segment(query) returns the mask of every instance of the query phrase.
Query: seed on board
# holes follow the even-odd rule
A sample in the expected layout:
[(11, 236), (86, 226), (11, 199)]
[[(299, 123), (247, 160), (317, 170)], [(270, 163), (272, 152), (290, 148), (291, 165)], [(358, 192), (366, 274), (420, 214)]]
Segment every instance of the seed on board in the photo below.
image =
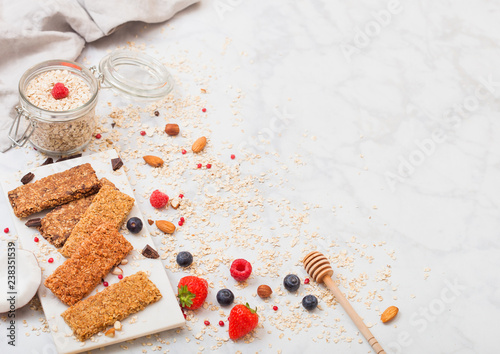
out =
[(105, 336), (113, 338), (115, 335), (115, 328), (111, 328), (105, 332)]
[(118, 331), (121, 331), (122, 329), (122, 325), (120, 321), (116, 321), (114, 324), (114, 329)]
[(114, 275), (118, 275), (123, 274), (123, 270), (121, 268), (117, 267), (116, 267), (112, 270), (112, 274)]

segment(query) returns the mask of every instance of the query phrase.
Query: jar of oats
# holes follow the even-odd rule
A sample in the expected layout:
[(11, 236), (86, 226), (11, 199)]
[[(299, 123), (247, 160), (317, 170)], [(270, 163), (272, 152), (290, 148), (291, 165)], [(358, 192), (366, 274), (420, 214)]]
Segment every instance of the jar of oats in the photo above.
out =
[[(95, 132), (97, 124), (96, 107), (100, 88), (111, 88), (128, 97), (140, 100), (157, 100), (167, 95), (173, 89), (173, 80), (163, 64), (155, 59), (142, 53), (123, 51), (115, 51), (103, 58), (99, 65), (99, 70), (95, 67), (87, 68), (75, 62), (66, 60), (49, 60), (36, 65), (27, 70), (21, 78), (19, 84), (19, 104), (16, 108), (18, 115), (9, 132), (9, 137), (15, 146), (23, 146), (28, 140), (37, 150), (50, 155), (68, 155), (81, 151), (87, 146)], [(62, 84), (67, 90), (64, 97), (53, 94), (55, 84)]]

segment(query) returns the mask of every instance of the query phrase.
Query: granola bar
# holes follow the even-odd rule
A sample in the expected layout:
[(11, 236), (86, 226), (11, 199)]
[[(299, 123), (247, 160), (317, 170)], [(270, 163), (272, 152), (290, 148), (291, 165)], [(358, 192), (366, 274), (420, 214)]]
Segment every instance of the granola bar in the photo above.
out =
[[(57, 248), (62, 247), (74, 228), (91, 204), (95, 196), (94, 194), (90, 196), (76, 200), (58, 207), (48, 213), (41, 221), (41, 225), (39, 228), (41, 235), (50, 243)], [(100, 182), (100, 186), (108, 184), (114, 187), (114, 184), (105, 178), (101, 178)]]
[(39, 229), (40, 233), (49, 243), (58, 248), (62, 247), (73, 229), (92, 202), (95, 196), (95, 194), (87, 197), (74, 201), (56, 208), (47, 214), (41, 221), (41, 226)]
[(95, 231), (98, 226), (104, 223), (111, 223), (115, 229), (119, 229), (133, 206), (134, 202), (133, 198), (115, 188), (110, 185), (104, 185), (95, 197), (92, 203), (80, 220), (73, 229), (61, 250), (62, 256), (69, 257), (81, 246), (79, 245)]
[(89, 237), (84, 240), (79, 248), (70, 259), (67, 260), (60, 266), (45, 280), (44, 285), (48, 288), (63, 302), (68, 305), (73, 305), (91, 292), (109, 272), (115, 265), (119, 264), (124, 257), (134, 248), (117, 230), (113, 224), (106, 223), (98, 227)]
[(22, 218), (49, 208), (55, 207), (95, 193), (99, 188), (99, 182), (95, 172), (90, 164), (86, 163), (69, 169), (65, 171), (50, 175), (35, 182), (20, 186), (8, 193), (8, 198), (16, 216)]
[(133, 275), (129, 276), (87, 299), (80, 302), (72, 306), (61, 314), (65, 321), (72, 329), (74, 334), (80, 341), (84, 341), (97, 333), (106, 329), (106, 327), (111, 326), (117, 321), (121, 321), (130, 315), (140, 311), (150, 304), (154, 303), (161, 299), (162, 295), (155, 285), (147, 276), (144, 272), (140, 271)]

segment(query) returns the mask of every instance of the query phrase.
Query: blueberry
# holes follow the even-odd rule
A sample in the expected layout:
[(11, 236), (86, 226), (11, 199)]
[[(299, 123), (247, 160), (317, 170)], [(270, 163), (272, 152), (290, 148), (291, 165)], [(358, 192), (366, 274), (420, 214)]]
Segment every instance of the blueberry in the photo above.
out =
[(127, 229), (131, 232), (135, 234), (135, 233), (139, 233), (142, 230), (143, 226), (142, 220), (136, 217), (131, 217), (127, 222)]
[(290, 274), (285, 277), (283, 282), (284, 286), (288, 291), (293, 292), (299, 289), (300, 285), (300, 280), (298, 276), (293, 274)]
[(221, 289), (223, 290), (219, 290), (216, 296), (216, 298), (219, 304), (223, 306), (227, 306), (232, 304), (234, 300), (234, 295), (231, 290), (227, 289)]
[(316, 308), (318, 304), (318, 300), (317, 300), (316, 296), (312, 295), (306, 295), (302, 300), (302, 304), (305, 309), (310, 311)]
[(191, 253), (186, 251), (181, 251), (183, 252), (179, 252), (176, 258), (176, 260), (179, 266), (183, 267), (187, 267), (192, 264), (193, 260), (193, 257)]

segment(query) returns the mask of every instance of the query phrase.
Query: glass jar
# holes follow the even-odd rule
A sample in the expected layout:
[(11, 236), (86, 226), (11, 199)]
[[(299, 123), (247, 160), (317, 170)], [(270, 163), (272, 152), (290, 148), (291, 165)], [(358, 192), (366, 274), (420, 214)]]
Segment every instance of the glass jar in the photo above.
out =
[[(15, 146), (23, 146), (28, 140), (37, 150), (50, 155), (71, 155), (84, 149), (89, 143), (96, 129), (97, 119), (95, 112), (99, 90), (103, 88), (112, 88), (127, 96), (143, 100), (157, 100), (167, 95), (173, 89), (173, 79), (162, 63), (145, 54), (118, 50), (104, 57), (99, 63), (99, 72), (94, 66), (89, 69), (75, 62), (67, 60), (51, 60), (40, 63), (30, 68), (24, 73), (19, 82), (19, 104), (16, 108), (18, 114), (9, 131), (9, 137)], [(43, 73), (54, 70), (65, 70), (83, 80), (90, 90), (90, 98), (79, 107), (63, 111), (54, 111), (41, 108), (32, 103), (25, 94), (31, 81)]]

